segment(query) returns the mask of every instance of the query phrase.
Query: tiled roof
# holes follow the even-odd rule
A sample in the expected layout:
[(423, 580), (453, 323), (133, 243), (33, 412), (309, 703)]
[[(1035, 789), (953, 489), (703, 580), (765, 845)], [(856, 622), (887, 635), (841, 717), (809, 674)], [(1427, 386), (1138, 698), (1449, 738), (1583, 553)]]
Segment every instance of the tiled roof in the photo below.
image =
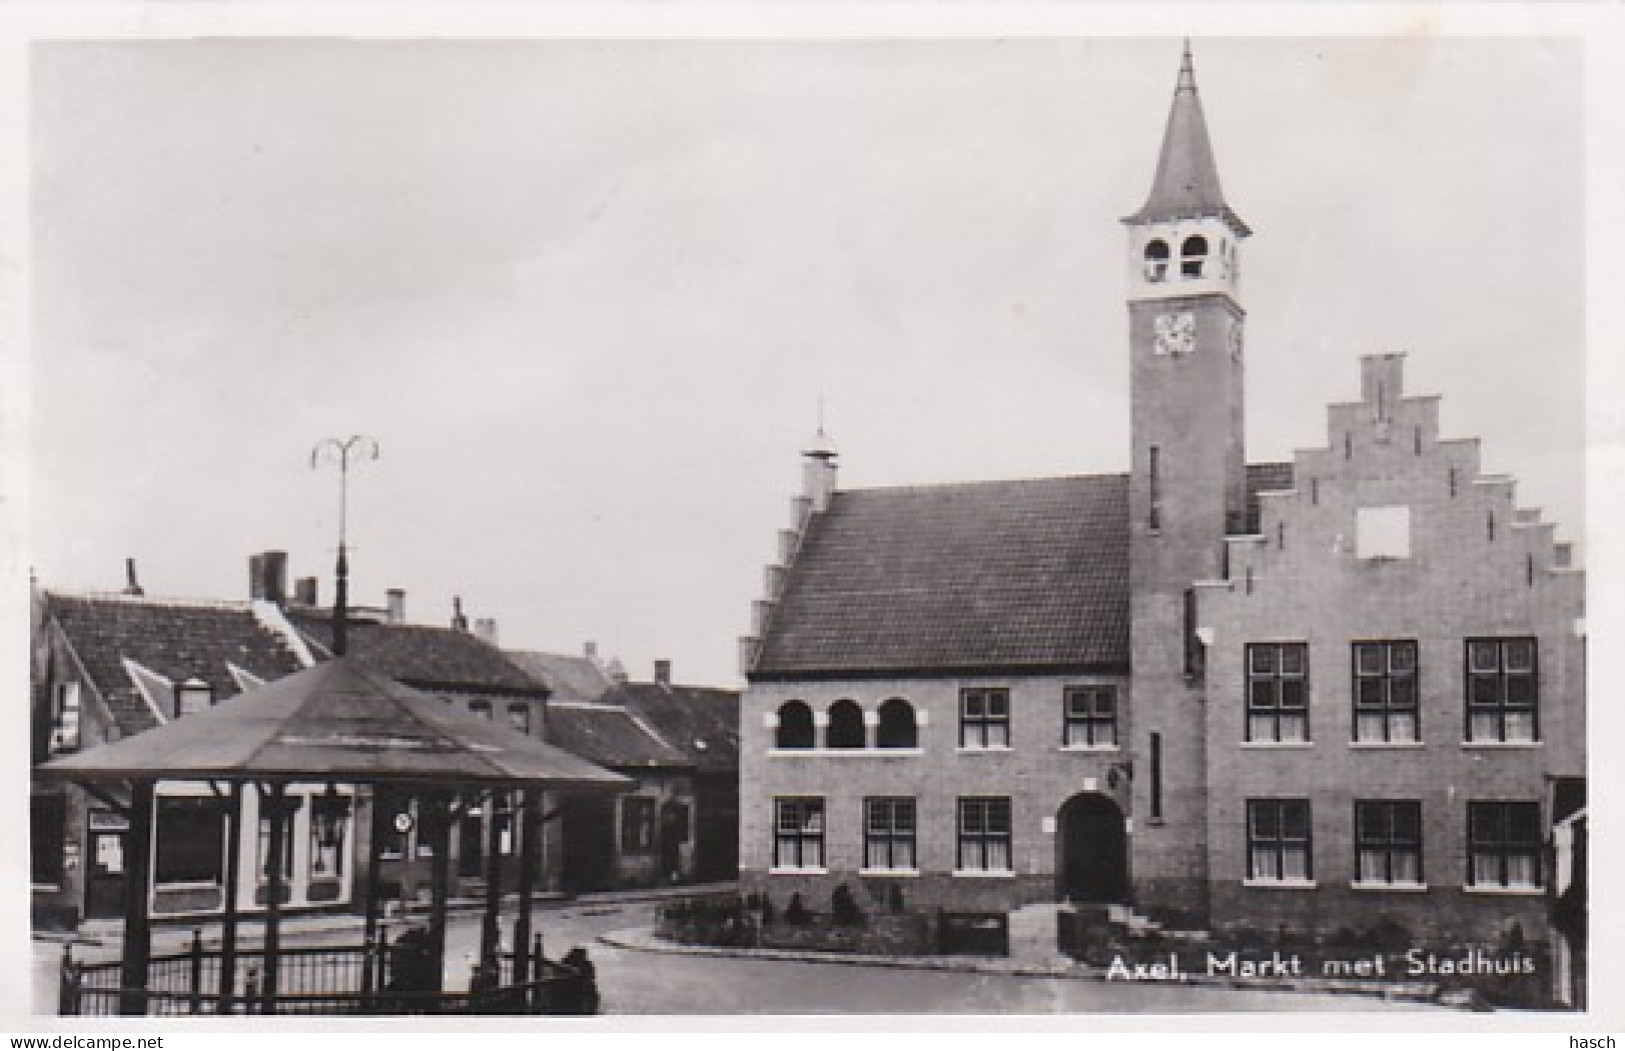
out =
[[(367, 669), (421, 688), (447, 687), (461, 690), (544, 694), (547, 688), (514, 664), (500, 650), (472, 634), (447, 627), (361, 621), (347, 624), (347, 650)], [(332, 622), (327, 615), (291, 609), (289, 616), (307, 636), (330, 653), (332, 648)]]
[[(1090, 666), (1127, 667), (1129, 656), (1129, 548), (1127, 475), (1086, 476), (836, 492), (827, 510), (813, 519), (772, 617), (752, 677)], [(1291, 488), (1291, 464), (1260, 464), (1247, 468), (1250, 528), (1256, 529), (1258, 491)]]
[(277, 635), (260, 624), (248, 604), (200, 603), (115, 596), (79, 596), (48, 592), (44, 599), (48, 615), (54, 617), (101, 696), (108, 705), (122, 735), (129, 736), (154, 727), (158, 721), (128, 675), (125, 658), (178, 684), (194, 677), (210, 684), (218, 701), (241, 692), (227, 662), (267, 682), (301, 669), (301, 663)]
[(1128, 655), (1128, 582), (1127, 477), (1119, 474), (836, 492), (826, 512), (815, 517), (794, 562), (752, 674), (761, 676), (807, 673), (869, 673), (894, 670), (1001, 668), (1127, 664)]
[(555, 700), (577, 700), (590, 701), (599, 699), (613, 686), (613, 682), (596, 662), (589, 657), (546, 653), (535, 651), (521, 651), (507, 650), (506, 656), (528, 674), (546, 684)]
[(557, 704), (549, 703), (546, 709), (548, 741), (575, 755), (612, 769), (650, 768), (689, 768), (693, 766), (687, 755), (673, 746), (626, 708), (609, 704), (567, 702)]
[(621, 684), (605, 698), (609, 701), (623, 703), (654, 727), (667, 742), (684, 752), (700, 773), (736, 772), (739, 768), (739, 694), (735, 691), (713, 688), (647, 683)]

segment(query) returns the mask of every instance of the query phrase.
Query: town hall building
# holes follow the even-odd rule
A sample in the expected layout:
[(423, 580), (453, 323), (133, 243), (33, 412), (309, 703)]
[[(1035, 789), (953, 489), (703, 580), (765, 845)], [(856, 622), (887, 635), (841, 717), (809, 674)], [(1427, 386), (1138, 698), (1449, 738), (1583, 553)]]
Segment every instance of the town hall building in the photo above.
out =
[(1584, 576), (1537, 512), (1517, 506), (1512, 479), (1481, 473), (1479, 442), (1440, 435), (1437, 397), (1406, 392), (1400, 354), (1363, 358), (1357, 399), (1328, 406), (1326, 431), (1283, 463), (1248, 463), (1244, 447), (1245, 314), (1237, 275), (1250, 230), (1223, 194), (1187, 49), (1148, 200), (1127, 219), (1132, 462), (1127, 473), (856, 490), (838, 488), (834, 450), (822, 441), (806, 455), (806, 483), (740, 652), (748, 687), (742, 698), (740, 866), (744, 889), (821, 904), (843, 883), (864, 902), (896, 901), (952, 913), (999, 914), (1046, 902), (1118, 903), (1180, 929), (1346, 930), (1392, 923), (1428, 941), (1464, 948), (1547, 931), (1558, 796), (1583, 785), (1585, 724)]

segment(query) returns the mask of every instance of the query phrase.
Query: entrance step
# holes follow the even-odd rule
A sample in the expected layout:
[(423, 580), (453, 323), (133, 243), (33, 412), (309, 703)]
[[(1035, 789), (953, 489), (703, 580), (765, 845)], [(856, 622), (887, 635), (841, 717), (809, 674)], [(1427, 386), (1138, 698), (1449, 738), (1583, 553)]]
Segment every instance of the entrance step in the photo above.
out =
[(1016, 964), (1046, 968), (1071, 966), (1072, 961), (1060, 952), (1058, 938), (1059, 914), (1072, 906), (1055, 903), (1038, 903), (1025, 906), (1009, 913), (1008, 923), (1010, 960)]

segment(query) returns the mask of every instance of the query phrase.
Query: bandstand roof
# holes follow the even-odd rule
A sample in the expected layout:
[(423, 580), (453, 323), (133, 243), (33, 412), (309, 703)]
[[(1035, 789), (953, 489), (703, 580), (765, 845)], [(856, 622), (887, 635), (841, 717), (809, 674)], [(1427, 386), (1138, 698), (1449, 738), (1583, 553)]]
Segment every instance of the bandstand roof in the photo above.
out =
[(442, 700), (365, 669), (353, 659), (340, 656), (140, 734), (44, 764), (36, 772), (81, 781), (124, 780), (327, 780), (373, 783), (524, 785), (570, 791), (620, 791), (632, 782), (586, 760), (502, 724), (471, 715)]

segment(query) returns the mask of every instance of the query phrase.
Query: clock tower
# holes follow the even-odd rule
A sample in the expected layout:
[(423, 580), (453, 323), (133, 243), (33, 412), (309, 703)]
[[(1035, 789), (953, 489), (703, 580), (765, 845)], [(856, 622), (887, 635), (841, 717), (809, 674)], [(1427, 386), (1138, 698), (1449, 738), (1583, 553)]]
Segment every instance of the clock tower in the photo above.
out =
[(1194, 582), (1222, 577), (1225, 536), (1243, 529), (1246, 505), (1243, 406), (1244, 311), (1239, 302), (1239, 244), (1251, 232), (1223, 197), (1187, 43), (1182, 60), (1153, 184), (1145, 206), (1124, 220), (1128, 234), (1128, 306), (1130, 318), (1132, 467), (1130, 475), (1132, 738), (1135, 749), (1133, 879), (1144, 904), (1205, 912), (1206, 779), (1200, 653), (1194, 638)]

